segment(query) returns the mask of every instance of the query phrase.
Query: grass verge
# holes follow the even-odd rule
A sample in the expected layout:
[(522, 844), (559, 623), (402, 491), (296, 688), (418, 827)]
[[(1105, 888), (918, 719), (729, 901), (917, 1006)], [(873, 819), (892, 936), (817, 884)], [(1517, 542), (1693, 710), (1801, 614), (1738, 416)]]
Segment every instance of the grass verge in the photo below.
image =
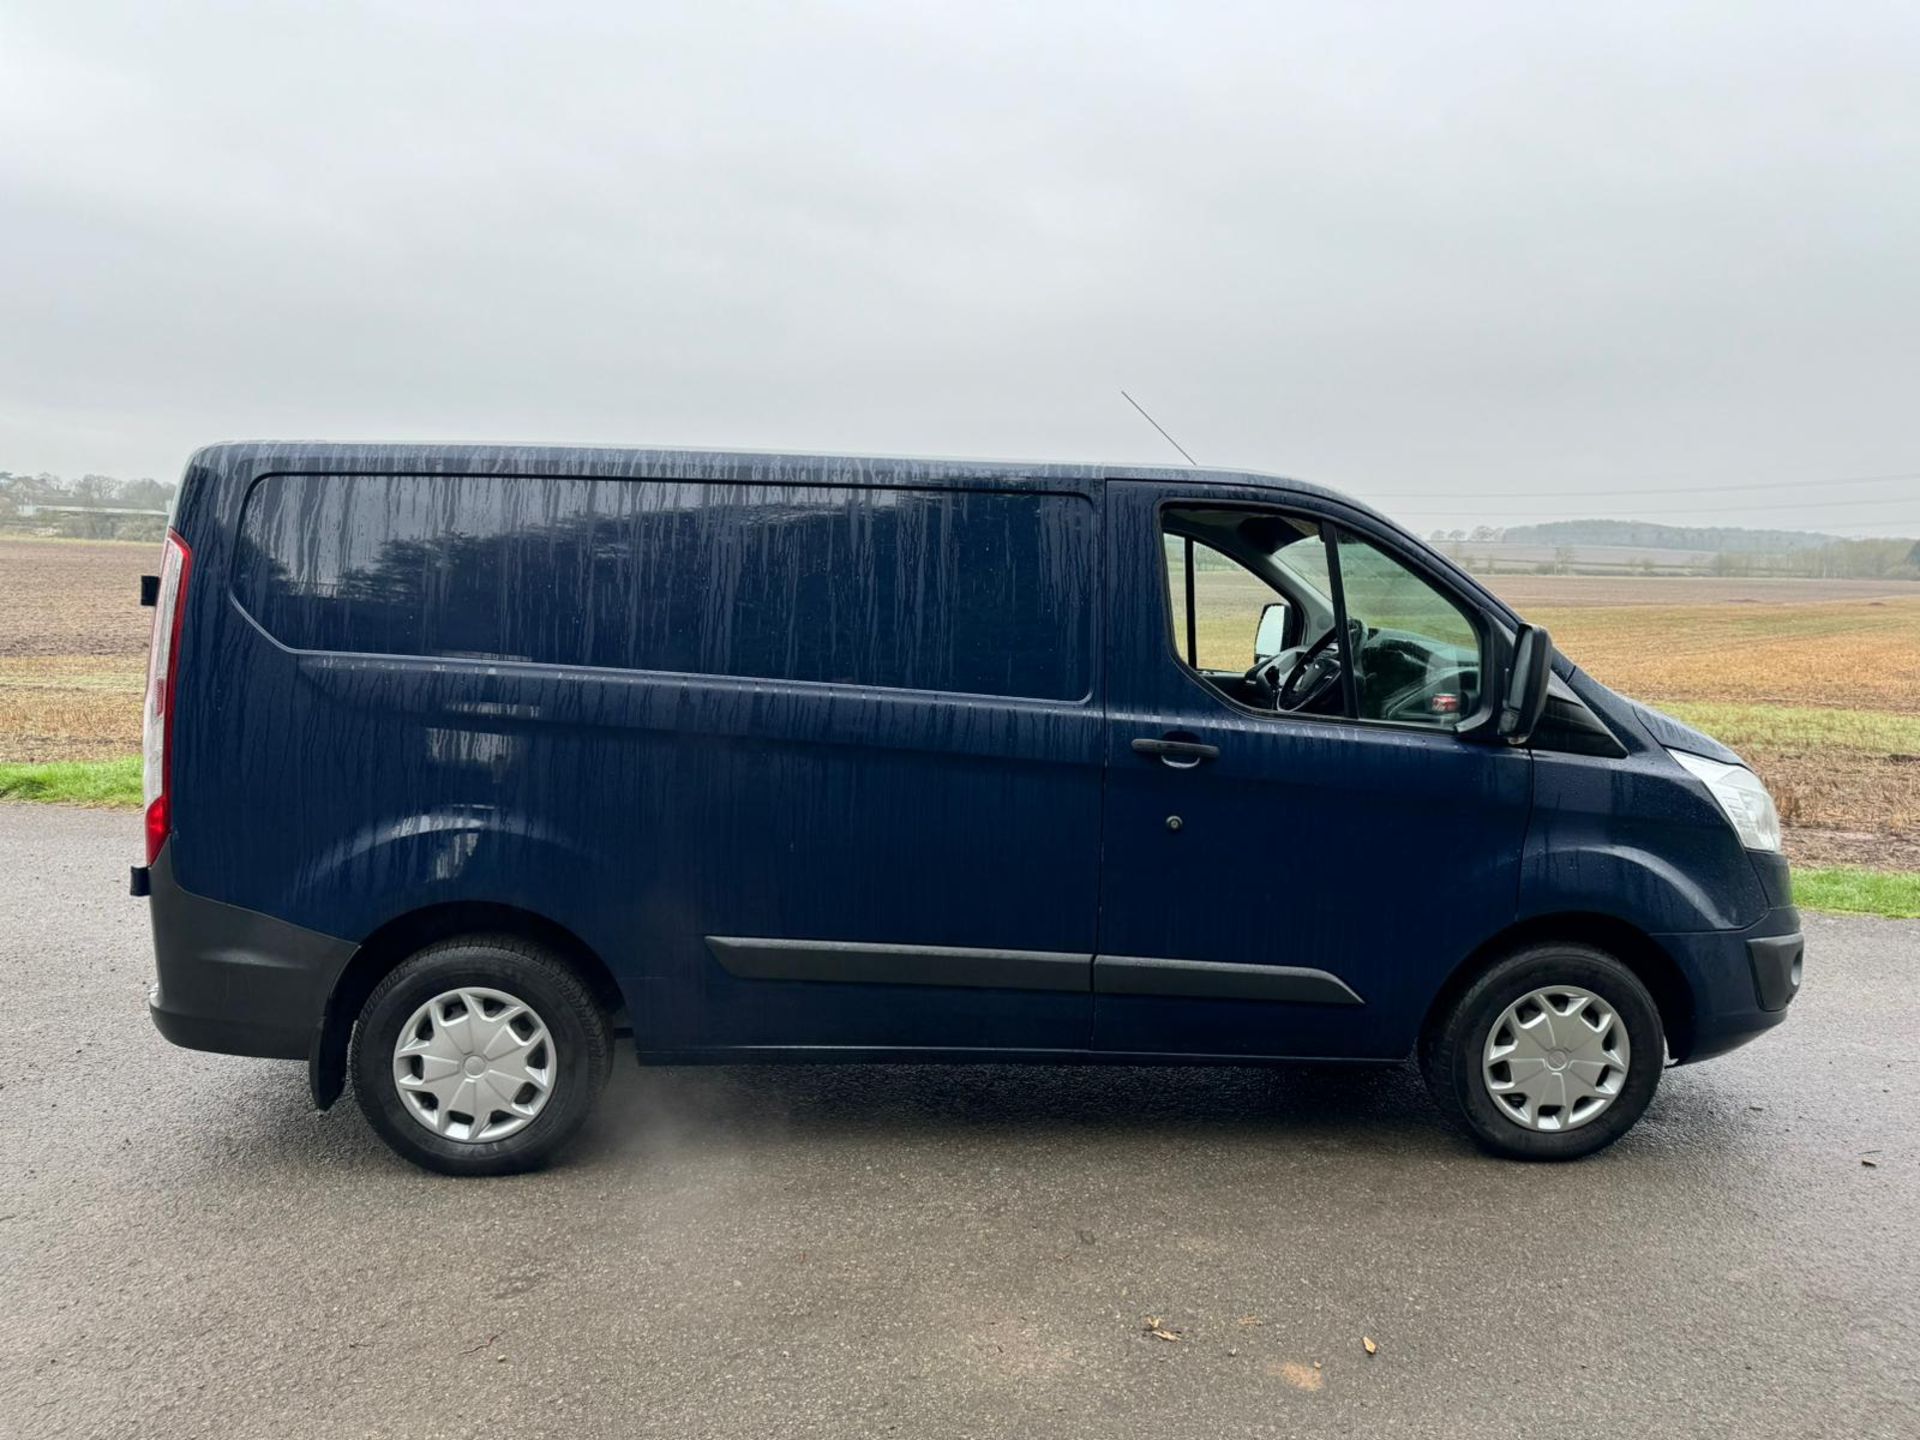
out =
[(142, 762), (137, 756), (103, 761), (54, 762), (35, 764), (0, 764), (0, 799), (137, 809), (142, 803)]
[(1796, 870), (1793, 877), (1795, 903), (1804, 908), (1834, 912), (1869, 914), (1890, 918), (1920, 918), (1920, 872), (1879, 872), (1849, 867)]
[(1920, 755), (1920, 715), (1875, 711), (1711, 702), (1652, 701), (1657, 708), (1716, 737), (1736, 750), (1752, 746), (1777, 751), (1838, 750), (1871, 755)]

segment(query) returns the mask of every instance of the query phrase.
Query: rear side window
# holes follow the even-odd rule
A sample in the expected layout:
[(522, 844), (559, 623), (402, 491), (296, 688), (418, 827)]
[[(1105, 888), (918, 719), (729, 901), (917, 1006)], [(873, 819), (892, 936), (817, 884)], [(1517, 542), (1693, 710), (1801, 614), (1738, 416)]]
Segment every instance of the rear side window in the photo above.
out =
[(278, 475), (259, 482), (247, 500), (234, 578), (235, 596), (270, 634), (291, 648), (486, 659), (1072, 700), (1089, 695), (1092, 646), (1094, 509), (1084, 497), (1030, 493), (506, 477)]

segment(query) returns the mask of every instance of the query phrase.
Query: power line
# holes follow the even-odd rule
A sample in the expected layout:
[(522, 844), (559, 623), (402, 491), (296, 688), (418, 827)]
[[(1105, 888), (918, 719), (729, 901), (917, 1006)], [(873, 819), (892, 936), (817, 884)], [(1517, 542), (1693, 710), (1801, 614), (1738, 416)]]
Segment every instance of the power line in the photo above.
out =
[[(1915, 520), (1841, 520), (1838, 527), (1847, 530), (1894, 530), (1888, 540), (1913, 540), (1920, 537), (1920, 523)], [(1598, 515), (1565, 515), (1549, 520), (1515, 520), (1489, 527), (1504, 532), (1549, 524), (1583, 524), (1589, 520), (1612, 520), (1620, 516)], [(1724, 524), (1683, 524), (1667, 527), (1673, 530), (1758, 530), (1762, 527), (1730, 520)], [(1812, 530), (1811, 534), (1832, 534), (1833, 540), (1847, 540), (1847, 536), (1824, 530)], [(1441, 528), (1424, 519), (1415, 529)], [(1604, 540), (1577, 541), (1589, 545), (1606, 545)], [(1807, 531), (1807, 526), (1790, 526), (1795, 530)], [(1620, 520), (1620, 524), (1632, 524), (1632, 520)]]
[[(1913, 502), (1903, 499), (1872, 498), (1831, 501), (1812, 501), (1762, 505), (1739, 505), (1736, 513), (1749, 513), (1757, 511), (1797, 511), (1870, 505), (1905, 505)], [(1692, 515), (1728, 512), (1709, 504), (1700, 506), (1667, 510), (1658, 508), (1646, 511), (1636, 511), (1635, 518), (1651, 515)], [(1430, 514), (1454, 513), (1450, 510), (1416, 508), (1401, 513)], [(1583, 514), (1567, 518), (1605, 518)]]
[[(1546, 524), (1587, 524), (1591, 522), (1616, 522), (1620, 524), (1634, 524), (1634, 516), (1604, 515), (1552, 515), (1528, 520), (1508, 520), (1488, 526), (1491, 530), (1521, 530)], [(1839, 527), (1848, 530), (1895, 530), (1906, 533), (1893, 536), (1897, 541), (1920, 536), (1920, 520), (1838, 520)], [(1681, 524), (1667, 526), (1668, 530), (1759, 530), (1760, 526), (1750, 526), (1735, 518), (1714, 524)], [(1418, 524), (1408, 524), (1414, 530), (1447, 527), (1434, 525), (1434, 515), (1417, 516)], [(1386, 511), (1387, 516), (1405, 516), (1405, 511)], [(1587, 545), (1603, 545), (1604, 540), (1589, 540)], [(1807, 526), (1790, 526), (1795, 530), (1807, 530)], [(1466, 527), (1455, 521), (1454, 530)], [(1829, 534), (1821, 529), (1811, 534)], [(1833, 536), (1839, 541), (1848, 536)]]
[[(1605, 490), (1571, 492), (1576, 497), (1609, 497), (1623, 495), (1657, 494), (1661, 495), (1723, 493), (1746, 490), (1764, 490), (1806, 488), (1837, 485), (1891, 483), (1903, 481), (1920, 481), (1920, 472), (1807, 480), (1760, 482), (1706, 486), (1678, 486), (1671, 484), (1645, 489), (1628, 489), (1610, 488)], [(1511, 491), (1497, 492), (1454, 492), (1446, 498), (1494, 499), (1517, 499), (1526, 497)], [(1439, 498), (1432, 491), (1415, 492), (1378, 492), (1378, 499)]]
[(1920, 522), (1912, 520), (1878, 520), (1862, 522), (1848, 521), (1841, 522), (1851, 529), (1894, 528), (1920, 533)]

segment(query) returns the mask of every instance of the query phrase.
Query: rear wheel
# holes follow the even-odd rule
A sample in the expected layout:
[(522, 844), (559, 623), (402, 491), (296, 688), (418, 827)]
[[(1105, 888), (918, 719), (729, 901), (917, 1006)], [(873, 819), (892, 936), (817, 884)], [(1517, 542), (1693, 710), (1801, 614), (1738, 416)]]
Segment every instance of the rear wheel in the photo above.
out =
[(1531, 946), (1494, 963), (1455, 1000), (1427, 1036), (1420, 1053), (1425, 1080), (1441, 1111), (1488, 1150), (1518, 1159), (1574, 1159), (1606, 1147), (1632, 1126), (1650, 1102), (1664, 1064), (1664, 1036), (1658, 1009), (1647, 989), (1626, 965), (1604, 951), (1571, 942)]
[(357, 1101), (376, 1131), (400, 1154), (426, 1168), (453, 1175), (497, 1175), (532, 1169), (548, 1160), (584, 1123), (608, 1076), (611, 1039), (608, 1016), (578, 975), (556, 955), (514, 938), (495, 936), (442, 941), (405, 960), (376, 987), (363, 1009), (354, 1035), (350, 1064)]

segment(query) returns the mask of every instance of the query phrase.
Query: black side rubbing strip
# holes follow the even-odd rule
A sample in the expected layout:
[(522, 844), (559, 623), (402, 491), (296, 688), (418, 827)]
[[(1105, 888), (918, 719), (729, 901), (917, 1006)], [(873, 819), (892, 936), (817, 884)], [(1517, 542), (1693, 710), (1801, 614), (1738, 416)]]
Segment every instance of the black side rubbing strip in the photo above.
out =
[(708, 936), (705, 943), (727, 973), (743, 979), (865, 983), (1087, 992), (1093, 956), (1086, 954), (822, 941)]
[(1097, 994), (1182, 997), (1223, 1000), (1247, 1000), (1330, 1005), (1359, 1005), (1365, 1003), (1345, 982), (1328, 972), (1312, 968), (1099, 955), (1093, 966), (1093, 990)]

